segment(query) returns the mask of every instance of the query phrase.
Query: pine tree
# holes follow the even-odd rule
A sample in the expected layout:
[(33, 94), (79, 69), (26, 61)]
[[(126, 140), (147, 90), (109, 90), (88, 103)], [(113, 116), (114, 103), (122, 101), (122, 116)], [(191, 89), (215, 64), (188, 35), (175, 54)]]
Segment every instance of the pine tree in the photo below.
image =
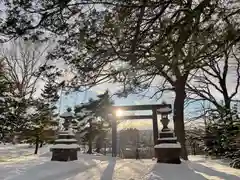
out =
[(58, 91), (58, 85), (55, 81), (57, 77), (53, 74), (49, 74), (51, 75), (48, 75), (47, 81), (43, 89), (42, 90), (41, 97), (33, 102), (33, 106), (35, 109), (34, 113), (32, 114), (31, 119), (28, 126), (27, 131), (25, 131), (25, 134), (30, 142), (33, 141), (35, 144), (35, 154), (37, 154), (39, 146), (41, 147), (44, 141), (51, 141), (52, 134), (54, 134), (54, 127), (59, 124), (58, 123), (57, 119), (57, 115), (55, 111), (56, 110), (56, 106), (55, 105), (59, 98)]
[[(51, 135), (53, 132), (52, 125), (58, 125), (57, 117), (58, 115), (56, 112), (57, 107), (56, 106), (56, 102), (57, 102), (59, 98), (58, 91), (58, 85), (59, 84), (55, 83), (55, 78), (51, 77), (52, 78), (49, 78), (41, 94), (41, 98), (44, 103), (45, 109), (45, 115), (47, 118), (49, 122), (48, 123), (49, 127), (46, 127), (49, 129), (45, 129), (45, 132), (52, 132)], [(52, 139), (51, 137), (45, 136), (44, 135), (48, 133), (43, 133), (40, 142), (41, 140), (41, 147), (44, 141), (51, 141)]]
[(104, 93), (97, 96), (99, 97), (95, 100), (93, 99), (89, 99), (88, 103), (82, 104), (78, 106), (75, 107), (75, 113), (77, 117), (78, 123), (78, 128), (80, 132), (83, 136), (82, 137), (82, 141), (87, 142), (89, 147), (88, 151), (87, 153), (91, 154), (92, 152), (92, 143), (95, 139), (97, 140), (96, 144), (97, 148), (95, 151), (100, 152), (101, 147), (103, 139), (105, 135), (105, 132), (109, 129), (110, 125), (110, 123), (106, 117), (107, 114), (110, 106), (112, 106), (113, 103), (110, 98), (108, 91)]
[(224, 156), (232, 159), (235, 153), (238, 149), (236, 142), (236, 139), (240, 132), (240, 123), (239, 125), (240, 120), (237, 109), (237, 104), (234, 104), (231, 110), (227, 109), (223, 107), (217, 111), (214, 111), (216, 112), (210, 114), (210, 123), (208, 123), (207, 128), (207, 136), (209, 137), (211, 136), (206, 145), (206, 149), (209, 154), (214, 154), (217, 156)]
[(51, 103), (56, 103), (54, 102), (58, 101), (59, 97), (58, 92), (59, 85), (55, 82), (56, 80), (55, 74), (50, 74), (49, 73), (48, 78), (43, 90), (42, 91), (41, 95), (42, 99), (48, 102), (50, 106)]
[(6, 100), (7, 95), (6, 94), (8, 90), (8, 84), (5, 78), (4, 67), (3, 60), (0, 60), (0, 142), (3, 141), (4, 138), (6, 133), (7, 133), (10, 127), (10, 125), (7, 120), (8, 107), (7, 106), (7, 98)]
[(94, 109), (97, 105), (96, 101), (95, 101), (92, 99), (91, 98), (87, 104), (83, 104), (80, 106), (75, 107), (75, 112), (77, 116), (78, 124), (78, 129), (79, 131), (82, 135), (82, 141), (86, 143), (88, 143), (88, 149), (87, 153), (92, 154), (92, 143), (95, 137), (100, 133), (99, 131), (101, 130), (99, 125), (96, 121), (96, 115), (94, 111)]
[(0, 61), (0, 142), (4, 140), (9, 140), (9, 137), (11, 137), (15, 131), (21, 127), (21, 123), (19, 123), (22, 119), (21, 115), (17, 118), (16, 114), (13, 109), (17, 109), (17, 103), (19, 103), (14, 96), (11, 91), (11, 83), (8, 79), (7, 73), (5, 71), (5, 66), (4, 61), (2, 58)]

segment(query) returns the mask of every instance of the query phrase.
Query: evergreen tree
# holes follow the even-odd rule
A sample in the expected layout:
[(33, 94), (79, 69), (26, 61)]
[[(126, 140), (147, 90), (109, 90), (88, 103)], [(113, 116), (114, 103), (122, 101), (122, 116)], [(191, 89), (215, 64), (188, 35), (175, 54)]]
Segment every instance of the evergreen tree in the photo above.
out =
[(42, 99), (48, 102), (49, 104), (57, 102), (59, 98), (58, 91), (59, 85), (55, 82), (56, 80), (55, 74), (47, 74), (48, 78), (43, 90), (42, 91), (41, 95)]
[[(56, 74), (51, 74), (47, 76), (49, 77), (48, 78), (43, 90), (42, 89), (41, 98), (43, 102), (44, 100), (44, 104), (46, 107), (45, 112), (46, 110), (46, 115), (51, 123), (50, 124), (52, 123), (52, 125), (58, 125), (58, 121), (57, 118), (58, 114), (56, 112), (57, 109), (56, 104), (60, 97), (58, 94), (59, 86), (58, 82), (57, 84), (56, 81)], [(46, 137), (42, 136), (41, 142), (42, 144), (44, 140), (49, 140), (51, 141), (53, 139)], [(50, 130), (51, 130), (51, 127), (47, 129)]]
[(35, 147), (35, 154), (37, 154), (39, 146), (39, 143), (41, 147), (43, 143), (43, 142), (51, 140), (52, 135), (53, 137), (54, 131), (54, 127), (59, 124), (58, 123), (56, 118), (57, 114), (55, 113), (56, 107), (55, 105), (59, 98), (58, 91), (58, 84), (54, 81), (56, 81), (56, 76), (53, 74), (49, 74), (47, 80), (47, 81), (42, 91), (41, 96), (40, 98), (34, 101), (33, 102), (32, 106), (34, 109), (31, 115), (30, 116), (29, 122), (27, 128), (24, 133), (26, 138), (30, 142), (34, 142), (36, 146)]
[(5, 78), (4, 67), (3, 60), (0, 60), (0, 142), (3, 141), (4, 138), (6, 133), (7, 133), (10, 127), (10, 123), (7, 120), (7, 114), (9, 110), (7, 104), (7, 94), (6, 94), (8, 91), (8, 84)]
[(236, 104), (230, 109), (232, 110), (221, 108), (221, 110), (213, 112), (210, 115), (210, 122), (207, 124), (206, 135), (208, 139), (206, 143), (206, 150), (208, 154), (212, 155), (221, 156), (225, 156), (232, 159), (235, 153), (238, 149), (236, 142), (237, 137), (239, 136), (240, 130), (240, 120), (237, 109), (237, 105)]
[(83, 141), (88, 143), (89, 148), (87, 152), (87, 153), (91, 154), (92, 152), (92, 143), (95, 139), (97, 140), (96, 144), (97, 148), (95, 151), (100, 152), (101, 147), (103, 139), (105, 135), (106, 130), (110, 127), (110, 123), (107, 118), (106, 116), (108, 113), (109, 108), (111, 107), (113, 103), (110, 98), (108, 91), (105, 92), (105, 93), (98, 95), (98, 99), (94, 100), (95, 99), (89, 99), (89, 102), (85, 104), (81, 104), (80, 106), (76, 106), (75, 109), (75, 113), (77, 117), (78, 123), (78, 128), (80, 132), (81, 134), (82, 132), (82, 139)]
[[(22, 113), (20, 113), (20, 111), (16, 111), (20, 106), (21, 104), (21, 109), (24, 109), (24, 105), (22, 105), (18, 97), (14, 95), (12, 85), (13, 84), (9, 81), (8, 76), (5, 70), (6, 67), (2, 58), (0, 61), (0, 142), (4, 140), (5, 140), (9, 141), (11, 136), (13, 135), (15, 131), (21, 128), (23, 123)], [(17, 112), (18, 112), (19, 116), (16, 116)]]

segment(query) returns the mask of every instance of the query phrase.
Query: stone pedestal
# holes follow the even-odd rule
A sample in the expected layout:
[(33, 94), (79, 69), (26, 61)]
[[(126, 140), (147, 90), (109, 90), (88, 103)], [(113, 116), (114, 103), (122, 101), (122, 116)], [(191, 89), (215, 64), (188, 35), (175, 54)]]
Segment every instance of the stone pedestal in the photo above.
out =
[(162, 118), (163, 117), (161, 121), (163, 125), (163, 128), (159, 134), (159, 137), (157, 141), (157, 145), (154, 146), (155, 151), (155, 155), (158, 163), (166, 163), (179, 164), (181, 163), (180, 158), (181, 147), (180, 143), (177, 142), (177, 138), (175, 137), (174, 132), (170, 130), (167, 126), (168, 126), (169, 120), (166, 115), (168, 112), (168, 111), (166, 112), (162, 112), (163, 114)]
[(155, 155), (158, 163), (168, 163), (179, 164), (181, 163), (180, 158), (181, 147), (180, 143), (177, 142), (177, 138), (175, 137), (174, 136), (174, 132), (170, 131), (161, 132), (159, 133), (158, 144), (154, 146), (155, 151)]
[(77, 160), (77, 153), (80, 149), (80, 147), (77, 143), (77, 141), (78, 140), (74, 139), (74, 134), (68, 131), (64, 131), (60, 133), (59, 134), (58, 139), (55, 140), (55, 144), (51, 147), (50, 151), (52, 152), (52, 161), (70, 161)]
[(79, 159), (77, 157), (77, 149), (54, 149), (52, 152), (52, 156), (51, 161), (71, 161)]

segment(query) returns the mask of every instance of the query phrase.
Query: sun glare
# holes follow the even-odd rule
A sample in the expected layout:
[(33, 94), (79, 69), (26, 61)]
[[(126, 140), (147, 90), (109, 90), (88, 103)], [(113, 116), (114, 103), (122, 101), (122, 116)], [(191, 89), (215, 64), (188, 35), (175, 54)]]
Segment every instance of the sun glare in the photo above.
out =
[(116, 112), (116, 116), (118, 117), (123, 115), (123, 111), (120, 109), (119, 108)]

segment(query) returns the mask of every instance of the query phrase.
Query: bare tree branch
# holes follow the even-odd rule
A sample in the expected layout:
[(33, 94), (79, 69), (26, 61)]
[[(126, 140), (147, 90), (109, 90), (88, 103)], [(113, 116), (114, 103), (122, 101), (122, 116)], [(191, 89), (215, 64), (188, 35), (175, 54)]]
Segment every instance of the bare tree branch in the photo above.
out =
[(13, 94), (14, 90), (18, 90), (18, 93), (15, 92), (16, 95), (20, 95), (20, 97), (25, 97), (31, 98), (35, 91), (36, 85), (40, 78), (41, 74), (38, 73), (40, 67), (47, 64), (49, 60), (45, 58), (46, 53), (49, 49), (51, 44), (50, 43), (40, 44), (34, 44), (31, 42), (26, 42), (20, 39), (21, 40), (16, 40), (9, 43), (7, 48), (1, 47), (1, 54), (4, 58), (7, 66), (6, 69), (7, 69), (8, 81), (10, 81), (13, 87)]
[[(214, 105), (218, 109), (231, 109), (231, 103), (236, 95), (239, 91), (240, 79), (240, 59), (238, 56), (239, 53), (238, 44), (229, 50), (223, 51), (223, 55), (221, 58), (211, 59), (209, 66), (202, 67), (196, 74), (192, 74), (193, 78), (191, 83), (188, 83), (187, 87), (190, 92), (198, 96), (196, 98), (197, 101), (206, 100)], [(224, 104), (221, 104), (220, 99), (216, 98), (213, 90), (217, 90), (220, 94), (224, 100)], [(231, 85), (234, 87), (234, 91), (230, 94), (230, 90), (228, 87), (229, 80), (231, 81)], [(236, 79), (233, 82), (232, 78)], [(232, 73), (235, 71), (237, 73)]]

